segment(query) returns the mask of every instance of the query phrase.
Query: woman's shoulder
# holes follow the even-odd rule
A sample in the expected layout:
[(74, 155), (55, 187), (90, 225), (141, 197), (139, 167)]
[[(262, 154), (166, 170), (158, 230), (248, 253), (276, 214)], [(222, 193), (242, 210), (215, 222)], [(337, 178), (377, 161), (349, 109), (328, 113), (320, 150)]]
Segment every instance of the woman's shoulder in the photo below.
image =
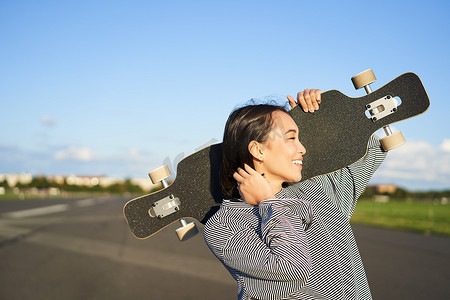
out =
[(203, 232), (205, 241), (211, 249), (215, 252), (225, 247), (229, 240), (233, 239), (236, 235), (245, 231), (255, 231), (259, 225), (259, 219), (255, 211), (255, 207), (244, 203), (224, 201), (217, 212), (212, 215), (205, 224)]
[(282, 189), (276, 196), (281, 199), (295, 199), (293, 198), (302, 199), (308, 199), (310, 194), (314, 194), (318, 192), (323, 189), (324, 181), (322, 177), (327, 175), (323, 175), (295, 183), (291, 183), (282, 188)]
[(232, 230), (237, 227), (239, 228), (248, 226), (248, 225), (258, 221), (257, 211), (258, 211), (257, 207), (244, 203), (246, 202), (236, 201), (224, 200), (221, 205), (218, 211), (212, 215), (206, 223), (204, 228), (210, 228), (217, 227), (226, 228)]

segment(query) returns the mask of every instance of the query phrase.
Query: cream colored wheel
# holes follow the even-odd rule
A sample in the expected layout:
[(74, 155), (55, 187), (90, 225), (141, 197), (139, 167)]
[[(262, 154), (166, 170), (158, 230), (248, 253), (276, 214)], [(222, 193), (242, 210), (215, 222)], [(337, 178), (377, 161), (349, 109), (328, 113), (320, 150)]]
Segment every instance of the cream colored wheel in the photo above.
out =
[(184, 218), (180, 220), (182, 227), (176, 229), (176, 233), (180, 241), (183, 241), (188, 239), (194, 236), (199, 232), (197, 227), (195, 223), (193, 222), (189, 223), (188, 224)]
[(370, 84), (376, 81), (376, 78), (372, 70), (373, 69), (368, 69), (352, 77), (351, 79), (356, 90), (357, 90)]
[(167, 165), (162, 166), (152, 171), (148, 174), (153, 184), (155, 184), (164, 180), (168, 178), (172, 175)]
[(398, 131), (381, 139), (380, 141), (382, 146), (385, 151), (389, 151), (395, 148), (404, 144), (405, 143), (405, 139), (401, 131)]

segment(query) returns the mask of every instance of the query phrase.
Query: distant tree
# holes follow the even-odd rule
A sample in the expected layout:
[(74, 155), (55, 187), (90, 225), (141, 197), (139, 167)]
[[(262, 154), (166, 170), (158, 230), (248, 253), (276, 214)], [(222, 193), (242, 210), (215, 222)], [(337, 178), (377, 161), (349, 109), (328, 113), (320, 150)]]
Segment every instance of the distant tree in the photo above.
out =
[(376, 190), (375, 187), (371, 186), (367, 186), (360, 197), (362, 199), (370, 199), (376, 194)]
[(6, 180), (2, 180), (1, 182), (0, 180), (0, 187), (4, 187), (5, 189), (9, 188), (9, 186)]
[(395, 192), (392, 195), (395, 199), (404, 200), (410, 196), (410, 193), (404, 189), (400, 188), (397, 188)]
[(142, 193), (144, 192), (142, 188), (139, 186), (132, 183), (130, 179), (126, 179), (124, 183), (126, 191), (132, 194), (137, 194)]
[(125, 185), (122, 183), (116, 183), (112, 185), (110, 185), (107, 189), (108, 191), (115, 194), (123, 194), (127, 192)]
[(89, 188), (90, 191), (93, 192), (98, 193), (107, 191), (108, 190), (104, 187), (98, 184), (96, 185), (95, 185)]
[(51, 186), (49, 182), (45, 176), (41, 175), (37, 177), (34, 177), (29, 185), (30, 187), (35, 188), (42, 190), (43, 189), (47, 189)]

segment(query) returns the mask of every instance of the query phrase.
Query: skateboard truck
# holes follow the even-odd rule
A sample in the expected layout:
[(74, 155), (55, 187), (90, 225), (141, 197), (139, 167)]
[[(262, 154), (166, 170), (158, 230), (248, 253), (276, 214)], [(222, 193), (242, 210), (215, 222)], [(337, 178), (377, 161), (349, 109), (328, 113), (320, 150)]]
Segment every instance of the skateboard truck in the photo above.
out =
[[(148, 214), (152, 217), (156, 217), (159, 219), (163, 218), (178, 211), (181, 203), (179, 199), (171, 194), (170, 195), (153, 203), (151, 209), (149, 209)], [(180, 241), (186, 240), (194, 236), (198, 233), (198, 228), (194, 222), (187, 223), (183, 217), (180, 221), (181, 225), (177, 230), (176, 228), (176, 233)], [(153, 184), (162, 183), (164, 189), (169, 186), (167, 179), (172, 175), (167, 165), (162, 166), (150, 172), (149, 176)]]
[(185, 219), (183, 217), (180, 221), (181, 225), (182, 226), (177, 229), (176, 228), (176, 233), (180, 241), (184, 241), (194, 236), (199, 232), (197, 227), (195, 223), (193, 222), (187, 223)]
[[(394, 97), (390, 95), (386, 95), (386, 96), (371, 103), (366, 105), (366, 109), (367, 108), (371, 116), (371, 120), (375, 122), (380, 119), (397, 111), (397, 103)], [(393, 132), (392, 131), (389, 126), (384, 126), (383, 129), (387, 136), (383, 138), (380, 141), (385, 151), (389, 151), (405, 143), (405, 140), (401, 131)], [(356, 90), (364, 87), (367, 94), (373, 93), (370, 84), (376, 81), (376, 78), (372, 70), (369, 69), (358, 74), (351, 78), (351, 79)]]
[(149, 215), (152, 217), (156, 217), (160, 219), (178, 211), (179, 209), (180, 202), (178, 198), (174, 197), (173, 195), (169, 195), (169, 196), (157, 201), (152, 204), (152, 208), (149, 211)]
[[(160, 219), (166, 216), (176, 212), (179, 210), (180, 200), (171, 194), (170, 195), (157, 201), (152, 204), (152, 208), (148, 212), (151, 217), (156, 217)], [(149, 173), (149, 176), (153, 184), (162, 183), (163, 188), (167, 188), (169, 185), (166, 179), (170, 177), (171, 173), (168, 167), (165, 165), (161, 167), (156, 169)]]
[[(397, 106), (398, 106), (397, 102), (394, 97), (388, 95), (371, 103), (366, 105), (366, 108), (369, 112), (371, 116), (371, 121), (375, 122), (397, 111)], [(386, 128), (390, 128), (387, 125)]]

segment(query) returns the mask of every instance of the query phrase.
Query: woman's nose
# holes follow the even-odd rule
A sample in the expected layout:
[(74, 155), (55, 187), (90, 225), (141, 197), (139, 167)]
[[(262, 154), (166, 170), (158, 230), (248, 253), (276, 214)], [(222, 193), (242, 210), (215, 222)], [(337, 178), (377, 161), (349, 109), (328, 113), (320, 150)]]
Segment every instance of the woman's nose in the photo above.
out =
[(302, 155), (306, 154), (306, 148), (302, 145), (300, 141), (297, 143), (299, 143), (298, 148), (298, 152), (302, 153)]

